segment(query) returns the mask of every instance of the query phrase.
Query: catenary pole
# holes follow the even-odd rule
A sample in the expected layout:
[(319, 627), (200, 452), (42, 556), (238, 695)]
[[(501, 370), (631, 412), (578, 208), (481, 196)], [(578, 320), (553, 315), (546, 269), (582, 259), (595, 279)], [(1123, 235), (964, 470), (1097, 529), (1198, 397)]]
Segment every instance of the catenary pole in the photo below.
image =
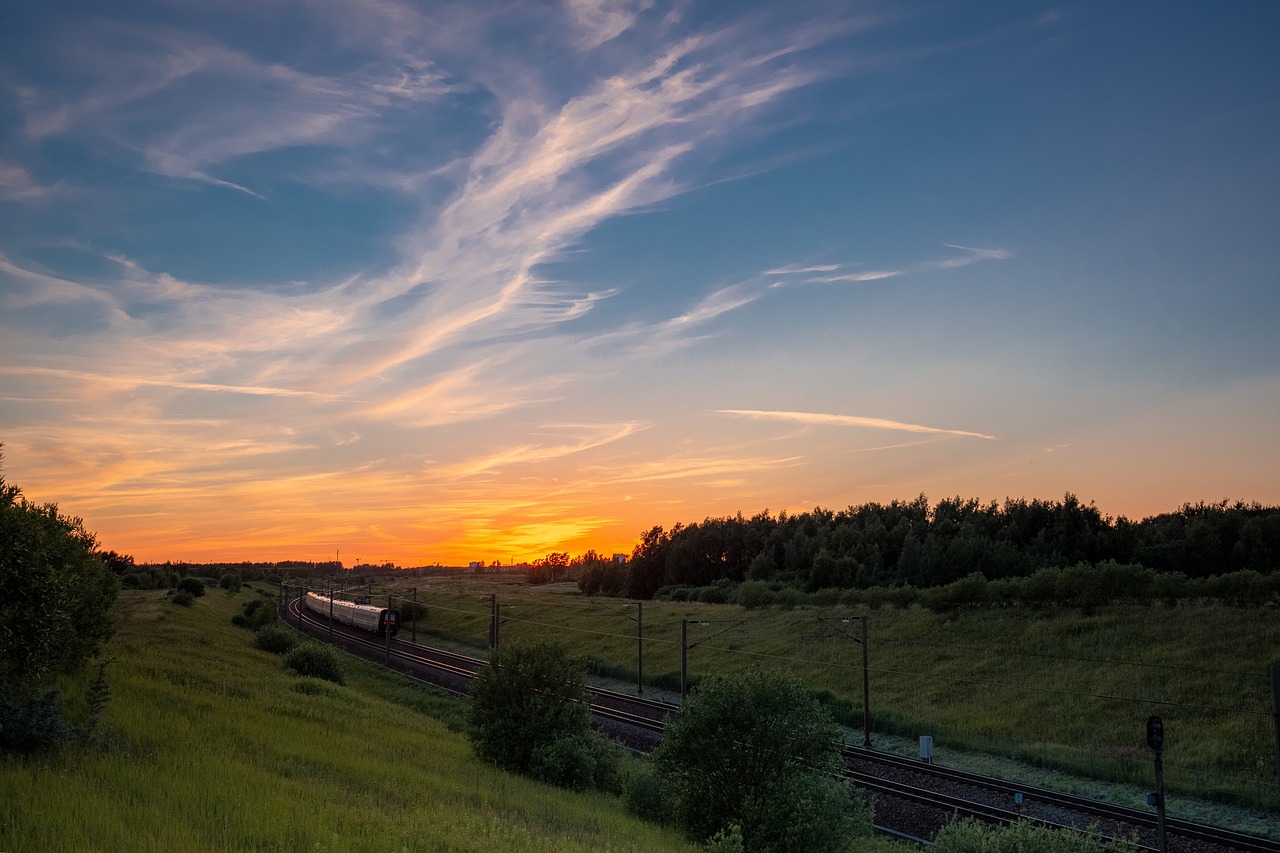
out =
[(1275, 755), (1277, 785), (1280, 786), (1280, 663), (1272, 663), (1269, 668), (1271, 678), (1272, 708), (1274, 731)]

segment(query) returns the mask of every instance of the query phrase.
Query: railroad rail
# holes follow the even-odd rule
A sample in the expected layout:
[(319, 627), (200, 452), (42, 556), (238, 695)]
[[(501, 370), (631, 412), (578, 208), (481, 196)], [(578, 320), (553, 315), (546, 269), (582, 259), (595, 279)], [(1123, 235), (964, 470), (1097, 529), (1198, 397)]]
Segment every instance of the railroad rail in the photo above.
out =
[[(1156, 816), (1148, 812), (932, 764), (863, 747), (844, 746), (845, 778), (880, 800), (907, 804), (933, 813), (933, 817), (914, 814), (898, 825), (876, 827), (891, 834), (915, 838), (931, 833), (954, 815), (1002, 825), (1024, 818), (1052, 828), (1080, 831), (1093, 830), (1105, 838), (1137, 839), (1138, 850), (1154, 850)], [(383, 658), (389, 667), (418, 678), (424, 669), (435, 673), (430, 682), (464, 696), (469, 683), (487, 660), (401, 640), (379, 638), (335, 624), (299, 606), (296, 598), (286, 604), (289, 620), (314, 636), (332, 633), (345, 649), (366, 657)], [(640, 752), (639, 744), (656, 745), (668, 718), (677, 714), (678, 705), (589, 686), (592, 718)], [(1215, 853), (1219, 851), (1248, 851), (1252, 853), (1280, 853), (1280, 842), (1176, 818), (1165, 819), (1170, 852), (1179, 853)], [(1022, 803), (1013, 805), (1018, 794)]]

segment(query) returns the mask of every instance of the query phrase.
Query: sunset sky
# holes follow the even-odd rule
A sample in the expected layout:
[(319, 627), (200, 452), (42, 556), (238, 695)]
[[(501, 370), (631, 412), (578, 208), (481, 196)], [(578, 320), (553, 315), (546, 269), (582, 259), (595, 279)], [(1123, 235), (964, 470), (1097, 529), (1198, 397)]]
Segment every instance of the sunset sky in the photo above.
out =
[(1280, 500), (1280, 2), (803, 2), (260, 0), (18, 3), (0, 9), (0, 431), (5, 479), (83, 519), (102, 545), (144, 561), (333, 559), (419, 564), (532, 559), (553, 551), (627, 551), (651, 525), (917, 497), (1060, 498), (1069, 491), (1109, 515), (1139, 518), (1201, 500)]

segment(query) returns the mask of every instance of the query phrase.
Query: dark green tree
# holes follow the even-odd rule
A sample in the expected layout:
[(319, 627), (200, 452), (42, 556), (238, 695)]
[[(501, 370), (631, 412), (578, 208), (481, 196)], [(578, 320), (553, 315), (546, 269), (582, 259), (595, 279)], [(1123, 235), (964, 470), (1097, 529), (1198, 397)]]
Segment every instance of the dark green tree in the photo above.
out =
[(53, 680), (57, 675), (73, 672), (98, 653), (113, 631), (111, 611), (118, 589), (118, 580), (97, 555), (95, 537), (86, 531), (80, 519), (61, 515), (55, 503), (35, 504), (26, 500), (18, 486), (7, 483), (0, 473), (0, 749), (34, 751), (57, 746), (71, 736), (73, 730), (63, 722), (62, 698)]
[(510, 643), (493, 650), (489, 666), (483, 668), (472, 683), (470, 694), (470, 738), (477, 755), (504, 769), (529, 775), (533, 774), (536, 754), (562, 739), (585, 739), (590, 732), (589, 709), (581, 665), (563, 645), (553, 642)]
[(84, 529), (81, 519), (61, 515), (55, 503), (37, 504), (25, 500), (19, 487), (6, 482), (0, 472), (0, 680), (7, 690), (30, 690), (54, 675), (74, 671), (97, 653), (114, 630), (110, 612), (119, 587), (115, 575), (106, 568), (96, 552), (95, 536)]
[(758, 671), (739, 678), (719, 676), (704, 680), (668, 727), (653, 760), (679, 824), (696, 840), (703, 841), (737, 826), (748, 853), (786, 853), (790, 851), (845, 851), (870, 831), (870, 811), (854, 799), (848, 785), (834, 777), (842, 762), (839, 733), (827, 713), (797, 680), (784, 674)]

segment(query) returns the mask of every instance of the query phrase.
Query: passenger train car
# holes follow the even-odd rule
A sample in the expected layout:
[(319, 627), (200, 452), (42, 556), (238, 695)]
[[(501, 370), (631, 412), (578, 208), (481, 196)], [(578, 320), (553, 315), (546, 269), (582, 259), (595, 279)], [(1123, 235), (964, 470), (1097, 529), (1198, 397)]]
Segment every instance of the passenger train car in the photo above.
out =
[(337, 622), (382, 635), (389, 631), (393, 638), (398, 632), (399, 615), (397, 610), (370, 605), (362, 605), (334, 597), (331, 604), (330, 596), (309, 592), (305, 596), (306, 607), (314, 612), (327, 618), (331, 615)]

